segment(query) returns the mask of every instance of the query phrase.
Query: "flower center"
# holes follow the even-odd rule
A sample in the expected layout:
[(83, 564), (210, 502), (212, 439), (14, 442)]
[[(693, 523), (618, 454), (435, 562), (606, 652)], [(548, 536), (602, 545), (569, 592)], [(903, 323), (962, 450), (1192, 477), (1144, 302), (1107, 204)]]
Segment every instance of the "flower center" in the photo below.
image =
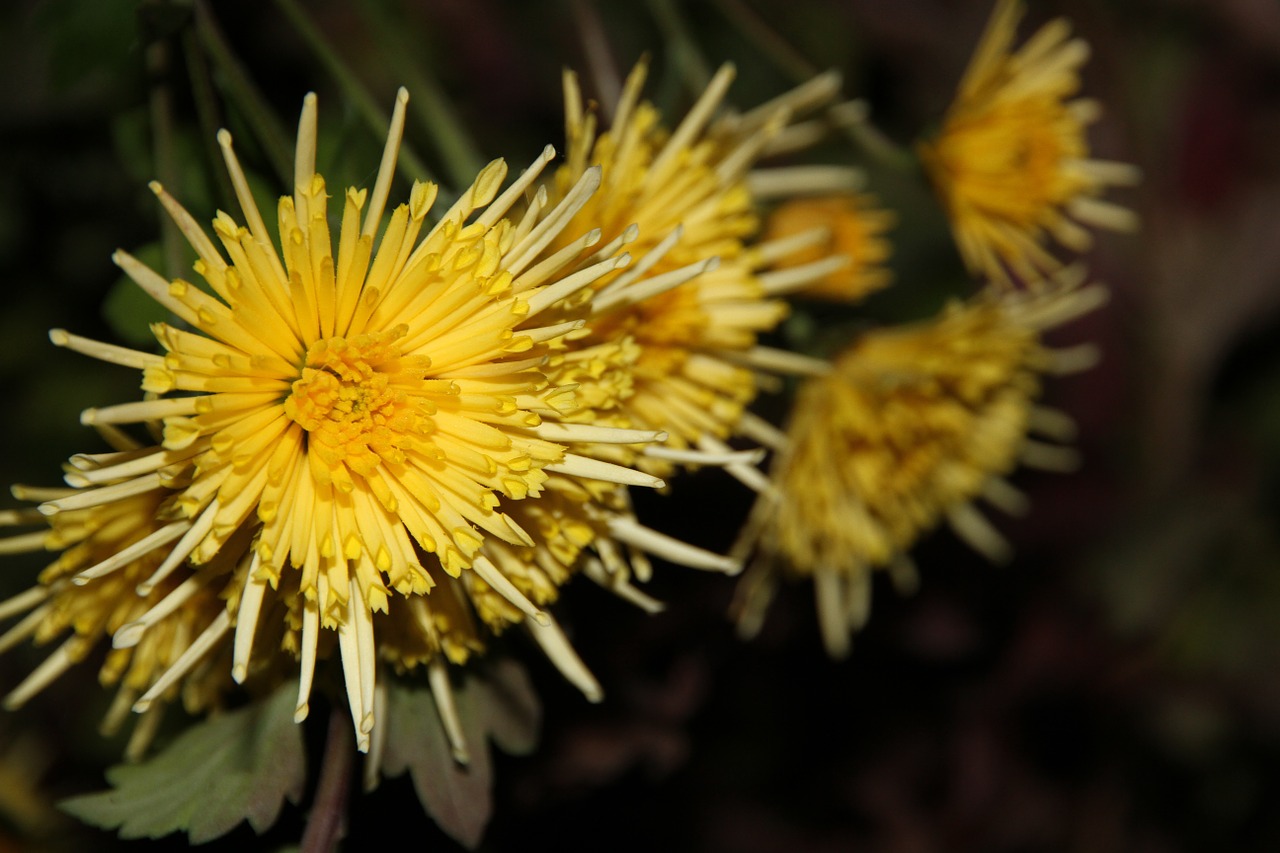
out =
[(395, 341), (407, 333), (407, 327), (399, 326), (386, 332), (350, 338), (334, 337), (316, 341), (307, 351), (305, 365), (284, 404), (285, 413), (308, 432), (308, 452), (330, 467), (344, 464), (360, 475), (370, 475), (380, 462), (401, 463), (412, 440), (430, 429), (425, 407), (411, 397), (409, 383), (421, 379), (426, 359), (405, 359)]
[(969, 204), (1028, 227), (1039, 224), (1051, 208), (1064, 203), (1081, 190), (1080, 182), (1069, 167), (1071, 161), (1085, 156), (1083, 126), (1061, 103), (1021, 100), (994, 107), (960, 127), (954, 128), (947, 156), (957, 180), (957, 192), (962, 193)]

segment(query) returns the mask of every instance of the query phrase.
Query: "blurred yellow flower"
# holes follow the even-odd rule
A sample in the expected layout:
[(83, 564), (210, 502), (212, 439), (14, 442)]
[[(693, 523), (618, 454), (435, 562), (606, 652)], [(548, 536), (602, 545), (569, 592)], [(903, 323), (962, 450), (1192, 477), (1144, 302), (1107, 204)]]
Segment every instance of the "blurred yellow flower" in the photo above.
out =
[(859, 627), (868, 614), (872, 569), (885, 568), (903, 584), (914, 584), (914, 570), (905, 554), (921, 536), (944, 520), (969, 544), (995, 561), (1007, 558), (1008, 545), (973, 505), (980, 497), (1012, 512), (1021, 510), (1026, 500), (1005, 479), (1019, 463), (1054, 469), (1070, 468), (1076, 462), (1073, 450), (1030, 438), (1035, 433), (1068, 440), (1073, 429), (1066, 415), (1037, 405), (1042, 375), (1081, 367), (1092, 351), (1053, 351), (1040, 342), (1041, 333), (1092, 310), (1106, 298), (1103, 288), (1063, 280), (1035, 294), (985, 294), (967, 303), (952, 303), (937, 317), (917, 325), (867, 333), (835, 357), (830, 375), (810, 380), (797, 395), (783, 446), (773, 466), (774, 490), (759, 500), (736, 551), (743, 556), (754, 547), (759, 554), (740, 590), (737, 608), (745, 634), (757, 630), (778, 575), (813, 577), (824, 641), (833, 656), (847, 652), (850, 631)]
[(765, 230), (765, 240), (778, 241), (808, 232), (815, 228), (827, 228), (830, 234), (829, 243), (809, 246), (778, 261), (778, 269), (816, 262), (829, 254), (847, 257), (848, 263), (800, 290), (800, 295), (850, 302), (856, 301), (888, 285), (893, 275), (884, 265), (892, 253), (891, 243), (883, 236), (896, 222), (896, 216), (890, 211), (880, 208), (875, 198), (869, 194), (851, 193), (846, 195), (794, 199), (786, 202), (770, 213)]
[[(664, 476), (676, 462), (697, 462), (690, 448), (723, 454), (722, 440), (739, 427), (744, 409), (758, 391), (755, 369), (779, 366), (773, 352), (757, 344), (758, 335), (773, 329), (788, 311), (780, 296), (818, 279), (846, 262), (828, 257), (791, 269), (768, 271), (780, 257), (823, 239), (822, 229), (780, 245), (753, 245), (760, 226), (756, 208), (760, 187), (773, 196), (805, 183), (805, 169), (778, 170), (771, 180), (758, 180), (753, 168), (760, 158), (787, 146), (789, 125), (796, 114), (828, 103), (838, 93), (839, 79), (826, 74), (745, 114), (726, 113), (715, 118), (735, 74), (733, 66), (723, 66), (674, 130), (668, 130), (655, 106), (639, 99), (648, 68), (643, 62), (631, 72), (608, 130), (597, 132), (597, 115), (585, 111), (576, 78), (569, 72), (565, 78), (567, 157), (548, 188), (550, 199), (562, 198), (592, 164), (602, 168), (601, 188), (562, 231), (563, 244), (592, 228), (601, 229), (604, 241), (621, 240), (641, 259), (629, 270), (600, 278), (584, 345), (632, 339), (638, 347), (633, 393), (622, 402), (622, 415), (632, 426), (667, 431), (672, 449), (650, 448), (637, 464)], [(835, 189), (851, 182), (845, 171), (835, 170)]]
[(948, 213), (959, 250), (968, 268), (1002, 286), (1011, 285), (1010, 271), (1025, 281), (1034, 281), (1061, 265), (1047, 247), (1051, 240), (1077, 254), (1086, 251), (1092, 243), (1086, 225), (1118, 230), (1133, 230), (1138, 222), (1133, 212), (1100, 198), (1111, 186), (1136, 184), (1140, 173), (1132, 165), (1090, 159), (1086, 128), (1100, 116), (1096, 101), (1074, 97), (1080, 88), (1080, 69), (1090, 54), (1086, 41), (1070, 37), (1070, 23), (1060, 18), (1045, 25), (1015, 52), (1013, 43), (1024, 8), (1021, 0), (999, 0), (937, 135), (919, 145), (920, 156)]
[[(226, 602), (209, 586), (170, 575), (143, 597), (134, 588), (154, 574), (164, 557), (148, 545), (166, 537), (171, 541), (179, 518), (174, 511), (172, 491), (156, 488), (106, 504), (62, 512), (48, 519), (35, 509), (0, 511), (0, 526), (38, 526), (42, 529), (0, 540), (0, 553), (62, 551), (41, 574), (38, 585), (0, 604), (0, 619), (27, 614), (0, 638), (0, 653), (29, 638), (42, 645), (71, 634), (4, 699), (7, 710), (19, 707), (73, 665), (85, 659), (106, 638), (148, 617), (153, 625), (136, 644), (110, 650), (98, 676), (104, 686), (118, 686), (117, 696), (103, 723), (104, 732), (115, 731), (140, 699), (145, 709), (125, 751), (134, 760), (145, 750), (159, 723), (164, 702), (180, 695), (184, 705), (192, 714), (210, 709), (231, 685), (229, 646), (183, 680), (165, 675), (185, 671), (174, 666), (185, 656), (205, 657), (210, 639), (226, 629), (229, 618)], [(76, 490), (15, 487), (14, 494), (24, 500), (46, 501), (71, 496)], [(70, 463), (75, 470), (90, 471), (102, 465), (102, 457), (78, 456)], [(165, 599), (180, 606), (155, 609)], [(211, 564), (205, 572), (221, 572), (224, 568)]]

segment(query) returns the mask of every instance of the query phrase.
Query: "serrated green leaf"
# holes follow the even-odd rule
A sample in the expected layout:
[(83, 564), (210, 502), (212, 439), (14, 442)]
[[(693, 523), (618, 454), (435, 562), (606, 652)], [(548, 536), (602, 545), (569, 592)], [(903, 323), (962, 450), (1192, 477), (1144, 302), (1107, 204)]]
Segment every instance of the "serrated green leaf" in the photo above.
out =
[(387, 749), (383, 762), (383, 773), (394, 777), (409, 772), (421, 804), (440, 828), (470, 850), (478, 844), (492, 811), (492, 771), (481, 716), (472, 705), (470, 693), (465, 686), (455, 689), (455, 699), (471, 754), (470, 763), (465, 767), (454, 761), (430, 690), (393, 684), (388, 691)]
[(492, 769), (489, 740), (511, 754), (528, 754), (536, 745), (541, 713), (534, 689), (524, 669), (511, 660), (490, 660), (484, 667), (468, 670), (452, 691), (470, 755), (470, 763), (463, 767), (454, 760), (431, 690), (394, 682), (388, 688), (387, 748), (382, 764), (383, 775), (397, 776), (409, 771), (422, 806), (443, 830), (470, 850), (478, 844), (492, 811)]
[(301, 728), (292, 722), (295, 687), (284, 685), (271, 696), (239, 710), (213, 717), (191, 726), (161, 752), (140, 764), (115, 766), (106, 772), (112, 789), (63, 801), (61, 808), (85, 822), (105, 829), (118, 829), (121, 838), (156, 838), (184, 830), (194, 845), (223, 835), (245, 820), (260, 834), (275, 822), (286, 798), (297, 803), (305, 785), (305, 758)]

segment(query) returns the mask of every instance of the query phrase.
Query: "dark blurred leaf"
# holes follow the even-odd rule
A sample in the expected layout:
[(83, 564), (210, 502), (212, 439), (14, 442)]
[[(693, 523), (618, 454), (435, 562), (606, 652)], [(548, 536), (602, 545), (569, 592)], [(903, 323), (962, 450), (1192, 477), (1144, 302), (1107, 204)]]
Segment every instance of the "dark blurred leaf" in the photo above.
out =
[(137, 0), (99, 0), (90, 4), (76, 0), (47, 0), (36, 6), (39, 11), (36, 23), (44, 32), (48, 42), (51, 80), (60, 88), (69, 88), (96, 71), (114, 77), (127, 76), (138, 63), (139, 41), (136, 32)]
[(431, 691), (393, 682), (388, 689), (387, 748), (382, 767), (386, 776), (398, 776), (409, 771), (421, 804), (441, 829), (470, 850), (477, 846), (491, 815), (493, 778), (488, 743), (491, 739), (508, 753), (525, 754), (535, 747), (541, 711), (526, 673), (512, 661), (498, 661), (467, 673), (464, 681), (454, 687), (454, 696), (470, 756), (469, 765), (459, 765), (453, 758)]
[(489, 667), (483, 680), (476, 679), (470, 686), (476, 693), (490, 738), (506, 753), (514, 755), (527, 755), (537, 747), (541, 713), (540, 704), (526, 671), (512, 660), (501, 659), (493, 662)]
[(158, 838), (176, 831), (186, 831), (191, 842), (198, 844), (226, 834), (245, 819), (260, 834), (276, 821), (285, 798), (297, 803), (305, 785), (305, 760), (301, 728), (293, 722), (294, 690), (287, 684), (269, 698), (193, 725), (164, 750), (142, 764), (117, 766), (106, 771), (111, 790), (63, 801), (61, 808), (91, 825), (118, 830), (121, 838)]

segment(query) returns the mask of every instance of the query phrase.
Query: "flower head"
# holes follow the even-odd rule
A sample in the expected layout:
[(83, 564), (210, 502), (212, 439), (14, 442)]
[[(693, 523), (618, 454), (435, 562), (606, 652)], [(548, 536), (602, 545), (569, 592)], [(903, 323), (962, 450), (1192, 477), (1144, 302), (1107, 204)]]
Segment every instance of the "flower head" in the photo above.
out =
[[(732, 65), (721, 68), (697, 102), (673, 130), (668, 130), (654, 105), (639, 100), (647, 69), (643, 62), (631, 72), (609, 129), (598, 132), (596, 116), (585, 111), (575, 77), (565, 77), (567, 158), (549, 189), (551, 199), (563, 197), (593, 163), (602, 169), (601, 188), (562, 231), (565, 242), (593, 227), (602, 230), (604, 240), (624, 239), (639, 260), (630, 270), (599, 279), (586, 344), (632, 339), (638, 348), (633, 393), (621, 404), (622, 415), (634, 426), (667, 431), (674, 452), (655, 449), (639, 463), (662, 474), (690, 448), (724, 450), (719, 442), (738, 427), (745, 407), (758, 392), (753, 367), (768, 354), (756, 344), (758, 335), (775, 327), (788, 310), (779, 296), (824, 275), (845, 260), (829, 258), (776, 273), (764, 271), (782, 254), (822, 239), (822, 229), (782, 247), (750, 245), (759, 229), (752, 166), (781, 143), (794, 113), (828, 102), (838, 89), (838, 79), (828, 74), (748, 113), (713, 119), (734, 76)], [(766, 182), (775, 193), (788, 181)]]
[[(62, 553), (41, 572), (38, 585), (0, 604), (0, 617), (27, 614), (0, 638), (0, 651), (29, 638), (41, 645), (62, 639), (57, 649), (4, 699), (6, 709), (19, 707), (112, 635), (137, 634), (144, 618), (151, 626), (135, 643), (123, 643), (109, 652), (98, 674), (103, 686), (117, 686), (117, 696), (102, 725), (106, 733), (117, 729), (135, 704), (145, 709), (125, 752), (135, 759), (145, 749), (155, 731), (164, 702), (180, 697), (192, 714), (216, 706), (231, 686), (229, 648), (225, 647), (194, 671), (177, 665), (185, 658), (205, 658), (209, 649), (207, 638), (224, 629), (229, 617), (227, 603), (214, 587), (169, 576), (145, 595), (136, 594), (135, 587), (153, 575), (164, 557), (147, 546), (152, 540), (173, 540), (178, 519), (172, 504), (173, 493), (160, 487), (103, 505), (64, 512), (48, 519), (34, 509), (0, 512), (0, 525), (40, 526), (38, 530), (0, 540), (0, 551), (9, 552), (49, 550)], [(15, 495), (26, 500), (47, 500), (70, 496), (75, 490), (16, 488)], [(89, 472), (99, 465), (101, 460), (81, 455), (72, 460), (72, 468)], [(155, 609), (165, 601), (181, 605)]]
[(879, 207), (874, 197), (866, 194), (851, 193), (847, 195), (796, 199), (786, 202), (770, 213), (765, 231), (766, 240), (777, 241), (807, 233), (816, 228), (830, 229), (829, 244), (809, 246), (782, 259), (776, 264), (781, 269), (820, 261), (828, 252), (848, 258), (849, 262), (801, 290), (802, 295), (851, 302), (856, 301), (888, 285), (893, 275), (883, 266), (893, 250), (884, 235), (894, 225), (896, 218), (893, 213)]
[(1056, 353), (1041, 342), (1040, 334), (1099, 305), (1106, 291), (1064, 281), (1040, 294), (985, 294), (967, 303), (952, 303), (937, 317), (917, 325), (868, 333), (836, 356), (829, 375), (811, 380), (797, 394), (784, 446), (773, 465), (774, 491), (759, 501), (738, 550), (757, 547), (760, 554), (738, 601), (747, 631), (757, 626), (777, 574), (814, 578), (824, 639), (833, 655), (845, 653), (849, 631), (866, 619), (872, 569), (884, 568), (909, 585), (915, 576), (906, 553), (924, 533), (944, 520), (972, 546), (995, 560), (1006, 559), (1009, 547), (973, 505), (980, 497), (1009, 510), (1020, 510), (1026, 501), (1005, 479), (1020, 462), (1052, 469), (1074, 465), (1073, 451), (1030, 438), (1035, 432), (1068, 439), (1072, 427), (1065, 415), (1037, 405), (1043, 374), (1079, 366), (1079, 353)]
[[(258, 628), (269, 611), (288, 613), (283, 643), (302, 663), (298, 718), (305, 716), (317, 659), (336, 638), (358, 740), (367, 749), (374, 722), (375, 661), (374, 612), (391, 613), (444, 584), (455, 594), (455, 579), (492, 589), (526, 617), (546, 618), (483, 550), (488, 540), (523, 550), (539, 544), (504, 508), (542, 495), (550, 477), (558, 473), (582, 482), (659, 486), (659, 478), (571, 451), (573, 445), (653, 441), (656, 432), (599, 427), (584, 434), (557, 422), (580, 409), (573, 384), (561, 384), (564, 341), (583, 326), (564, 314), (600, 278), (628, 265), (616, 244), (589, 256), (599, 232), (548, 258), (543, 251), (596, 189), (600, 170), (586, 169), (562, 201), (514, 220), (503, 218), (553, 154), (550, 150), (500, 195), (506, 164), (493, 161), (432, 226), (428, 222), (436, 186), (419, 182), (382, 226), (408, 99), (402, 89), (374, 190), (346, 190), (336, 240), (330, 235), (329, 194), (316, 168), (316, 99), (308, 95), (299, 126), (294, 193), (278, 203), (278, 247), (263, 221), (225, 130), (218, 136), (246, 224), (219, 212), (210, 237), (159, 184), (152, 187), (198, 256), (194, 268), (204, 285), (163, 278), (124, 251), (115, 260), (136, 283), (182, 322), (154, 327), (164, 356), (134, 351), (54, 331), (53, 342), (104, 360), (142, 370), (146, 400), (87, 410), (82, 420), (108, 430), (139, 423), (161, 424), (163, 440), (75, 477), (76, 492), (46, 500), (39, 509), (53, 518), (166, 488), (170, 538), (146, 542), (165, 556), (137, 590), (145, 598), (173, 576), (210, 585), (237, 605), (220, 633), (234, 636), (232, 676), (247, 677)], [(418, 626), (434, 650), (467, 648), (467, 637), (437, 637), (438, 615), (453, 612), (437, 598), (430, 624)], [(593, 352), (608, 367), (626, 367), (624, 347)], [(154, 610), (173, 607), (168, 596)]]
[(969, 270), (1008, 285), (1010, 270), (1024, 280), (1035, 281), (1060, 265), (1046, 246), (1051, 240), (1079, 254), (1092, 243), (1087, 225), (1127, 231), (1137, 225), (1133, 213), (1101, 198), (1110, 186), (1136, 183), (1139, 171), (1130, 165), (1090, 159), (1086, 128), (1098, 118), (1099, 108), (1095, 101), (1073, 97), (1080, 89), (1080, 69), (1089, 55), (1085, 41), (1070, 37), (1070, 26), (1063, 18), (1049, 22), (1016, 51), (1013, 47), (1017, 25), (1024, 11), (1021, 0), (999, 0), (937, 136), (919, 145), (921, 156), (948, 213), (959, 250)]

